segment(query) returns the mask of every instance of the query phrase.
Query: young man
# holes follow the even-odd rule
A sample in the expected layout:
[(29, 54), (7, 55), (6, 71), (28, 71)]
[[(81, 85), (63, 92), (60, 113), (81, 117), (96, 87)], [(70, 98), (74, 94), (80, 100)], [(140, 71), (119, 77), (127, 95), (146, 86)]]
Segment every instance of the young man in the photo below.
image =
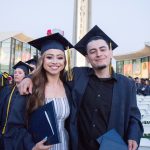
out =
[(100, 145), (98, 143), (96, 139), (111, 129), (115, 129), (120, 135), (128, 145), (128, 150), (136, 150), (139, 144), (141, 137), (143, 133), (143, 128), (139, 118), (141, 117), (136, 101), (136, 90), (134, 81), (130, 80), (126, 77), (113, 72), (111, 68), (111, 60), (113, 56), (112, 50), (116, 48), (117, 44), (110, 39), (98, 26), (94, 26), (74, 47), (82, 54), (86, 57), (87, 61), (91, 64), (92, 68), (86, 67), (77, 67), (73, 68), (73, 80), (68, 83), (72, 91), (72, 95), (73, 99), (74, 107), (71, 108), (70, 121), (70, 139), (72, 147), (72, 150), (98, 150)]
[(76, 113), (72, 113), (71, 121), (77, 126), (77, 131), (78, 135), (73, 135), (70, 137), (76, 137), (76, 140), (72, 139), (73, 142), (78, 141), (72, 145), (78, 145), (77, 150), (99, 150), (99, 145), (96, 140), (100, 136), (112, 128), (116, 129), (128, 145), (129, 150), (136, 150), (140, 141), (140, 139), (143, 133), (143, 128), (140, 119), (141, 116), (138, 108), (136, 102), (136, 90), (134, 81), (130, 80), (126, 77), (113, 72), (110, 68), (111, 62), (113, 55), (113, 51), (118, 45), (110, 39), (98, 26), (94, 26), (75, 46), (75, 50), (76, 49), (82, 54), (86, 57), (87, 61), (91, 64), (92, 68), (74, 68), (73, 73), (74, 78), (72, 83), (70, 85), (72, 89), (72, 93), (73, 99), (77, 106), (75, 107), (77, 108)]

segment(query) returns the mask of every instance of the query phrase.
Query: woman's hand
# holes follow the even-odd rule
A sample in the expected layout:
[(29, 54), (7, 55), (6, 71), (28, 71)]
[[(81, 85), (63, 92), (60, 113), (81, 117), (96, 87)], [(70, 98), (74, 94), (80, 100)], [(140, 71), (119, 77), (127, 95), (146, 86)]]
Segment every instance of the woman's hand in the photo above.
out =
[(36, 144), (32, 149), (33, 150), (49, 150), (50, 149), (50, 145), (44, 145), (45, 141), (46, 143), (47, 138), (44, 138), (43, 140), (37, 143)]

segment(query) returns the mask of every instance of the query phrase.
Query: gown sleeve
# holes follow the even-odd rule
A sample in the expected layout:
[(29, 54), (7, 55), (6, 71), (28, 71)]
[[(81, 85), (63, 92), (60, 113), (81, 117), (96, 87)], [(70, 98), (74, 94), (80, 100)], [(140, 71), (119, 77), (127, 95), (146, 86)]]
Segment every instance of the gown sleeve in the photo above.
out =
[(26, 105), (28, 98), (28, 96), (23, 96), (18, 93), (20, 92), (17, 92), (15, 98), (15, 99), (11, 105), (11, 108), (7, 125), (7, 131), (5, 135), (6, 139), (5, 137), (6, 140), (8, 136), (12, 141), (11, 141), (14, 148), (13, 150), (31, 150), (35, 144), (32, 139), (32, 137), (28, 131), (26, 127)]

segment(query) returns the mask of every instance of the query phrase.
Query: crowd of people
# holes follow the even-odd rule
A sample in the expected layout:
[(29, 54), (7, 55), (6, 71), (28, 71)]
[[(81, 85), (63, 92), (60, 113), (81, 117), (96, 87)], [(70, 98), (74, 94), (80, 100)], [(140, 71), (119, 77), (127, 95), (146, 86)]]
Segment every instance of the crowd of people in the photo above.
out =
[(149, 96), (150, 94), (150, 80), (147, 78), (140, 78), (138, 77), (132, 78), (130, 75), (129, 78), (130, 79), (135, 81), (136, 88), (136, 92), (138, 95)]
[[(0, 72), (0, 89), (3, 89), (1, 88), (6, 86), (15, 84), (14, 75), (15, 74), (10, 74), (6, 72), (2, 72), (1, 74)], [(33, 58), (25, 62), (25, 64), (26, 64), (33, 68), (31, 72), (31, 70), (29, 70), (29, 74), (31, 74), (35, 71), (37, 63), (37, 58), (35, 58), (37, 57)]]
[[(33, 66), (23, 62), (19, 62), (13, 67), (14, 71), (14, 83), (3, 87), (0, 92), (0, 149), (3, 150), (99, 150), (102, 145), (96, 141), (97, 139), (113, 129), (115, 130), (126, 144), (126, 149), (131, 150), (136, 150), (140, 144), (140, 140), (143, 134), (143, 127), (141, 121), (141, 115), (136, 103), (136, 89), (135, 82), (127, 77), (116, 73), (112, 70), (111, 62), (113, 55), (113, 51), (118, 45), (96, 25), (77, 43), (73, 45), (64, 37), (58, 33), (53, 34), (33, 40), (29, 44), (41, 51), (41, 55), (38, 61), (37, 66), (29, 76), (29, 73), (33, 70)], [(58, 131), (60, 138), (60, 143), (52, 145), (47, 145), (46, 143), (48, 136), (35, 143), (34, 135), (29, 131), (30, 121), (29, 123), (30, 118), (35, 111), (51, 102), (53, 100), (56, 116), (56, 120), (58, 124)], [(69, 51), (70, 48), (73, 48), (81, 53), (91, 65), (91, 67), (74, 67), (71, 71), (70, 67), (66, 73), (65, 68), (66, 64), (70, 62), (65, 55), (65, 50)], [(110, 145), (105, 145), (109, 148), (116, 144)], [(113, 134), (110, 140), (114, 140)]]
[(140, 78), (136, 77), (135, 79), (136, 87), (137, 94), (140, 95), (146, 96), (150, 95), (150, 83), (149, 79)]

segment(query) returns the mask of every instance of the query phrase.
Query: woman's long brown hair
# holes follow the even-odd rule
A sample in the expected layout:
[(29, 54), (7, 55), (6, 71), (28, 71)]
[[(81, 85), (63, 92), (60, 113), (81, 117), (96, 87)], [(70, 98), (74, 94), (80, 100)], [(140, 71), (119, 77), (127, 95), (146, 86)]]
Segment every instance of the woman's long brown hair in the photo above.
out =
[[(43, 63), (45, 55), (45, 53), (40, 57), (36, 71), (33, 73), (32, 78), (33, 86), (32, 93), (29, 97), (27, 104), (27, 116), (28, 116), (36, 109), (44, 104), (45, 96), (45, 86), (47, 82), (46, 72), (43, 67)], [(63, 75), (64, 71), (64, 68), (60, 73), (60, 79), (62, 80)], [(66, 64), (66, 57), (65, 59), (65, 66)]]

